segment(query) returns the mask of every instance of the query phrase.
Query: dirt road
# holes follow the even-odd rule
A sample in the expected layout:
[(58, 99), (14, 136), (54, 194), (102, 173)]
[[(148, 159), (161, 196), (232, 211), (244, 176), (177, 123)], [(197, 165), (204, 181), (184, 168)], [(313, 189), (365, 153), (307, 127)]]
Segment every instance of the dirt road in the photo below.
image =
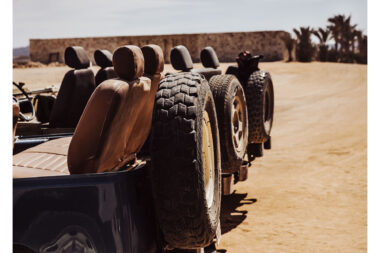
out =
[[(248, 181), (235, 185), (236, 192), (231, 196), (222, 198), (222, 241), (218, 247), (220, 252), (264, 252), (366, 252), (367, 208), (367, 165), (366, 161), (367, 151), (366, 129), (367, 115), (366, 105), (367, 101), (367, 66), (350, 64), (316, 63), (305, 64), (276, 62), (261, 64), (261, 68), (271, 72), (275, 90), (275, 119), (272, 132), (272, 150), (265, 152), (264, 157), (257, 159), (250, 168)], [(60, 82), (67, 68), (14, 69), (14, 81), (24, 81), (38, 87)]]

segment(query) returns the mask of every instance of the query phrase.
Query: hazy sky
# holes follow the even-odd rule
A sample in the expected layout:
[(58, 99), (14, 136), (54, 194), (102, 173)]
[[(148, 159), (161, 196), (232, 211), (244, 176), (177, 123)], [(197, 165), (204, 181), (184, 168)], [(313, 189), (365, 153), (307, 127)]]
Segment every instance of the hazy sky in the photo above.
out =
[(325, 27), (327, 23), (327, 18), (337, 14), (352, 15), (352, 22), (358, 24), (358, 28), (367, 33), (367, 0), (361, 0), (226, 0), (99, 0), (13, 0), (13, 47), (28, 46), (30, 38), (49, 38), (103, 36), (187, 33), (210, 32), (248, 31), (269, 30), (284, 30), (289, 31), (300, 26)]

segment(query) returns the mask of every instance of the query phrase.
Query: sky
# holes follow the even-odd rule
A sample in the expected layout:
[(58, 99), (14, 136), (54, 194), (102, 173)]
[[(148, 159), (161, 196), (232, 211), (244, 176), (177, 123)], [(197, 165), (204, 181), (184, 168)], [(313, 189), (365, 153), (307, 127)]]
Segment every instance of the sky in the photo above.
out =
[(113, 36), (134, 35), (225, 32), (276, 30), (285, 30), (290, 32), (295, 28), (302, 26), (310, 26), (314, 28), (324, 27), (328, 24), (327, 19), (338, 14), (352, 15), (352, 23), (358, 24), (357, 28), (367, 33), (367, 0), (361, 0), (225, 0), (91, 0), (13, 0), (13, 47), (19, 47), (28, 46), (30, 38), (59, 38)]

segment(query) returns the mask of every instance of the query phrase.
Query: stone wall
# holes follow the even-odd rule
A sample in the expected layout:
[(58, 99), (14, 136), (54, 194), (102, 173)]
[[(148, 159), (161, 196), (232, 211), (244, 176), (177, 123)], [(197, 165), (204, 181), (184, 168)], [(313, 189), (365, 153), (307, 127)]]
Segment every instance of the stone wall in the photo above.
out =
[(221, 62), (232, 62), (240, 51), (247, 50), (254, 54), (260, 54), (264, 55), (264, 61), (274, 61), (287, 59), (287, 52), (281, 37), (288, 32), (280, 31), (265, 31), (261, 32), (247, 32), (215, 33), (193, 34), (163, 35), (135, 36), (95, 37), (89, 38), (40, 39), (30, 39), (30, 60), (45, 63), (53, 61), (64, 62), (64, 51), (66, 47), (75, 45), (84, 47), (93, 62), (93, 54), (96, 49), (106, 49), (113, 53), (119, 46), (130, 44), (140, 46), (148, 44), (157, 44), (163, 49), (166, 63), (170, 63), (170, 49), (177, 45), (183, 45), (187, 47), (195, 63), (200, 61), (200, 51), (206, 46), (212, 46), (215, 50)]

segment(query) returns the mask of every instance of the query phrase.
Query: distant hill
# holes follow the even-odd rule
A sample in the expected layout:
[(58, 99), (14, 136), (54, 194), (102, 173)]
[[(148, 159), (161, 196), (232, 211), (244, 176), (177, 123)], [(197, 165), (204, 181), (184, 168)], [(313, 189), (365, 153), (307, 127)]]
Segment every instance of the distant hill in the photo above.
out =
[(23, 47), (13, 48), (13, 57), (27, 57), (25, 56), (29, 57), (29, 46), (25, 46), (27, 47)]

